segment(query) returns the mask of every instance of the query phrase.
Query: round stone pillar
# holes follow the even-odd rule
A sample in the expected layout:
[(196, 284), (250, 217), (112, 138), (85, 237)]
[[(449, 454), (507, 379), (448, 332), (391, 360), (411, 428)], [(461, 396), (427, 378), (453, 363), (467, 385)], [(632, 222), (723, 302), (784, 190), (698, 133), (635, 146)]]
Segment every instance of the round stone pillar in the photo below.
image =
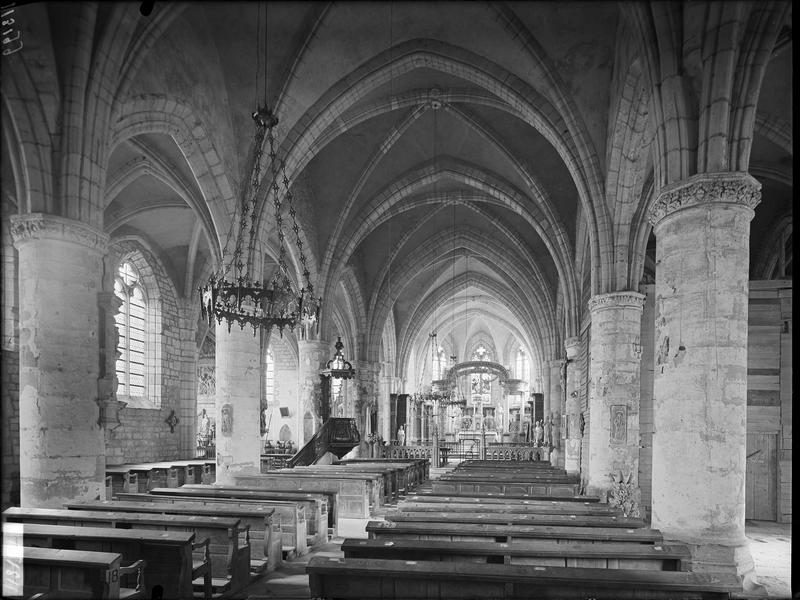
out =
[(242, 329), (235, 323), (228, 332), (228, 324), (224, 321), (216, 326), (216, 348), (215, 361), (216, 383), (216, 484), (231, 485), (235, 483), (234, 477), (238, 475), (250, 475), (260, 473), (260, 455), (262, 442), (260, 433), (261, 411), (260, 403), (261, 385), (260, 341), (258, 335), (254, 336), (250, 325)]
[(577, 360), (579, 349), (579, 337), (570, 337), (565, 340), (565, 349), (567, 357), (566, 367), (566, 390), (565, 413), (567, 417), (567, 428), (564, 453), (564, 467), (568, 473), (574, 474), (580, 471), (581, 434), (580, 429), (580, 401), (578, 397), (579, 379)]
[(108, 242), (107, 234), (81, 222), (45, 214), (11, 216), (11, 234), (19, 255), (19, 352), (20, 502), (23, 507), (63, 507), (64, 502), (105, 498), (105, 459), (104, 434), (98, 422), (99, 333), (98, 294), (101, 290), (102, 261)]
[(552, 442), (557, 451), (554, 453), (555, 459), (552, 465), (560, 468), (564, 468), (564, 444), (561, 439), (566, 433), (562, 428), (562, 422), (561, 415), (565, 415), (565, 402), (562, 385), (562, 373), (561, 369), (563, 361), (559, 358), (545, 362), (545, 368), (549, 373), (549, 387), (548, 391), (550, 398), (550, 407), (554, 422), (553, 427), (553, 438)]
[[(391, 374), (391, 363), (385, 363), (382, 363), (382, 373), (380, 376), (380, 385), (378, 401), (378, 429), (377, 433), (387, 442), (391, 440), (390, 421), (390, 396), (392, 389), (393, 378)], [(407, 440), (411, 440), (411, 432), (407, 425)]]
[(542, 393), (543, 399), (543, 416), (542, 414), (543, 424), (549, 417), (552, 410), (552, 400), (549, 393), (550, 387), (549, 378), (550, 380), (550, 373), (548, 368), (542, 368), (541, 374), (538, 378), (540, 384), (538, 387), (538, 391)]
[(637, 484), (639, 460), (639, 407), (641, 348), (640, 341), (642, 312), (645, 296), (632, 290), (597, 295), (591, 298), (589, 305), (591, 323), (588, 403), (590, 418), (587, 494), (604, 496), (615, 481), (611, 477), (620, 474), (633, 476), (632, 483)]
[[(320, 372), (335, 353), (335, 349), (329, 342), (321, 340), (298, 340), (298, 415), (299, 449), (309, 440), (321, 425), (321, 418), (315, 405), (314, 399), (316, 394), (321, 394), (321, 385)], [(330, 379), (326, 378), (324, 385), (330, 385)]]
[(693, 548), (693, 570), (749, 572), (754, 568), (745, 537), (746, 420), (749, 248), (750, 222), (760, 198), (760, 184), (747, 173), (701, 174), (662, 189), (650, 212), (657, 243), (654, 399), (654, 427), (652, 457), (652, 526), (662, 531), (665, 538), (688, 544)]

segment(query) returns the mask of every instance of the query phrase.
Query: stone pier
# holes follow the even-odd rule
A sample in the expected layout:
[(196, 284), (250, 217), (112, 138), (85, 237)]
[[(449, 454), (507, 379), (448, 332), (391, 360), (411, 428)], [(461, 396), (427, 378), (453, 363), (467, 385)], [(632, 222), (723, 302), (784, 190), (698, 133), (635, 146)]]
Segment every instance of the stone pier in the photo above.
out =
[(252, 329), (249, 325), (242, 329), (235, 323), (228, 332), (228, 324), (224, 321), (216, 326), (216, 354), (215, 361), (216, 383), (216, 451), (217, 457), (216, 482), (222, 485), (233, 485), (235, 476), (260, 473), (261, 437), (260, 433), (261, 411), (260, 405), (261, 383), (260, 341), (258, 335), (254, 336)]
[(744, 576), (754, 568), (744, 534), (745, 508), (749, 230), (754, 208), (760, 200), (760, 184), (747, 173), (701, 174), (661, 190), (650, 214), (657, 243), (654, 403), (654, 427), (652, 457), (652, 526), (662, 531), (666, 539), (689, 544), (693, 549), (693, 571), (731, 571)]
[(644, 295), (633, 291), (623, 291), (593, 296), (589, 303), (591, 322), (588, 399), (589, 413), (589, 446), (587, 494), (605, 496), (614, 481), (611, 476), (632, 475), (632, 484), (638, 480), (639, 453), (639, 409), (641, 346), (640, 342), (642, 309), (644, 304)]
[(105, 477), (104, 434), (99, 422), (98, 386), (99, 368), (99, 338), (98, 295), (101, 291), (102, 262), (109, 236), (91, 226), (65, 218), (37, 213), (11, 217), (11, 234), (19, 254), (19, 352), (20, 502), (23, 507), (62, 507), (65, 502), (105, 498)]
[(563, 438), (565, 432), (562, 427), (562, 420), (561, 416), (565, 414), (565, 402), (562, 383), (562, 359), (556, 359), (545, 362), (545, 368), (549, 373), (549, 381), (550, 409), (554, 420), (553, 435), (554, 438), (553, 443), (557, 450), (554, 454), (555, 461), (553, 465), (564, 469), (564, 464), (565, 444)]
[[(335, 349), (331, 343), (323, 340), (298, 340), (298, 405), (300, 409), (298, 413), (298, 431), (302, 432), (300, 436), (300, 448), (308, 441), (322, 424), (318, 409), (315, 405), (315, 397), (321, 393), (321, 385), (320, 372), (335, 353)], [(326, 379), (325, 384), (330, 386), (330, 380)]]
[(577, 362), (579, 347), (579, 337), (570, 337), (565, 340), (565, 349), (567, 357), (566, 374), (566, 392), (565, 413), (567, 417), (567, 430), (566, 435), (564, 467), (568, 473), (574, 474), (580, 472), (580, 455), (581, 447), (580, 416), (581, 408), (578, 396), (579, 380), (579, 372)]

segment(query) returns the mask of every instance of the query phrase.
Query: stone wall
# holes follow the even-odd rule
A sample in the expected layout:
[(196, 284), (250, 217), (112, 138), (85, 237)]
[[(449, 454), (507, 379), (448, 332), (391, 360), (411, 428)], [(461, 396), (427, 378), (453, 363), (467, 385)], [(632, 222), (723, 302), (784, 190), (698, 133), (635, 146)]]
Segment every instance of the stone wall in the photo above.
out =
[(172, 434), (169, 426), (165, 421), (172, 410), (167, 408), (155, 409), (126, 408), (119, 413), (121, 425), (107, 435), (106, 458), (107, 465), (147, 462), (155, 462), (173, 459), (188, 458), (180, 454), (180, 436), (177, 426)]
[[(155, 343), (156, 348), (148, 348), (147, 361), (148, 383), (147, 388), (153, 395), (146, 399), (122, 397), (118, 399), (129, 403), (120, 413), (120, 426), (106, 434), (107, 464), (115, 464), (193, 458), (195, 451), (194, 431), (196, 426), (194, 416), (197, 393), (197, 352), (195, 338), (196, 319), (192, 319), (191, 305), (176, 296), (173, 283), (159, 262), (151, 255), (133, 243), (120, 244), (120, 255), (129, 257), (143, 276), (149, 269), (155, 282), (148, 291), (152, 295), (148, 303), (148, 314), (156, 320), (156, 328), (147, 338)], [(173, 411), (179, 420), (173, 433), (165, 421)]]

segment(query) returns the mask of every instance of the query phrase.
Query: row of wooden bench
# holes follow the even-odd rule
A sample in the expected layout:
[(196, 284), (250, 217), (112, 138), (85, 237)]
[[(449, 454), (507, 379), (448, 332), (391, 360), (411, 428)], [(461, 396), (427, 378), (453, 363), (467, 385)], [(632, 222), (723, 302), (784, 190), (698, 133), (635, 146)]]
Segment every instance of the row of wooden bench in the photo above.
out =
[[(310, 544), (323, 543), (336, 531), (335, 508), (345, 503), (340, 494), (351, 495), (358, 490), (365, 492), (361, 502), (368, 503), (367, 491), (395, 497), (412, 489), (428, 475), (427, 461), (405, 461), (377, 464), (372, 461), (350, 461), (346, 466), (303, 468), (296, 471), (300, 485), (292, 485), (292, 473), (282, 473), (278, 491), (261, 487), (224, 487), (192, 482), (178, 487), (151, 487), (152, 475), (167, 464), (137, 465), (127, 475), (143, 473), (148, 478), (147, 493), (117, 491), (113, 500), (68, 503), (64, 509), (11, 508), (4, 512), (4, 525), (20, 524), (19, 559), (25, 566), (25, 591), (75, 595), (79, 597), (151, 597), (155, 592), (165, 598), (234, 597), (257, 573), (278, 568), (284, 555), (306, 553)], [(96, 582), (115, 580), (133, 570), (137, 571), (133, 587), (101, 585)], [(323, 491), (309, 492), (300, 489), (312, 474)], [(356, 484), (350, 489), (342, 488), (342, 482)], [(81, 552), (80, 562), (72, 552)], [(357, 484), (371, 482), (370, 488)]]
[(308, 571), (312, 598), (498, 598), (727, 598), (742, 588), (737, 577), (690, 572), (691, 556), (688, 547), (665, 543), (659, 531), (647, 528), (639, 519), (626, 518), (616, 509), (591, 498), (543, 491), (533, 486), (577, 484), (567, 474), (542, 463), (485, 464), (470, 460), (439, 480), (427, 483), (397, 503), (397, 510), (386, 512), (385, 521), (371, 521), (367, 526), (369, 540), (346, 539), (342, 546), (344, 558), (316, 557), (309, 562)]

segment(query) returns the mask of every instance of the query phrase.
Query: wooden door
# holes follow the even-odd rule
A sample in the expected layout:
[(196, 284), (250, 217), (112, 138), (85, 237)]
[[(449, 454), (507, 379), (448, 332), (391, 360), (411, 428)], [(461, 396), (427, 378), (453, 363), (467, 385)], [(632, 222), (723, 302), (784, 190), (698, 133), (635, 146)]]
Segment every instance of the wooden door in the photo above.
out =
[(746, 519), (777, 521), (777, 435), (770, 433), (747, 433), (746, 489)]

